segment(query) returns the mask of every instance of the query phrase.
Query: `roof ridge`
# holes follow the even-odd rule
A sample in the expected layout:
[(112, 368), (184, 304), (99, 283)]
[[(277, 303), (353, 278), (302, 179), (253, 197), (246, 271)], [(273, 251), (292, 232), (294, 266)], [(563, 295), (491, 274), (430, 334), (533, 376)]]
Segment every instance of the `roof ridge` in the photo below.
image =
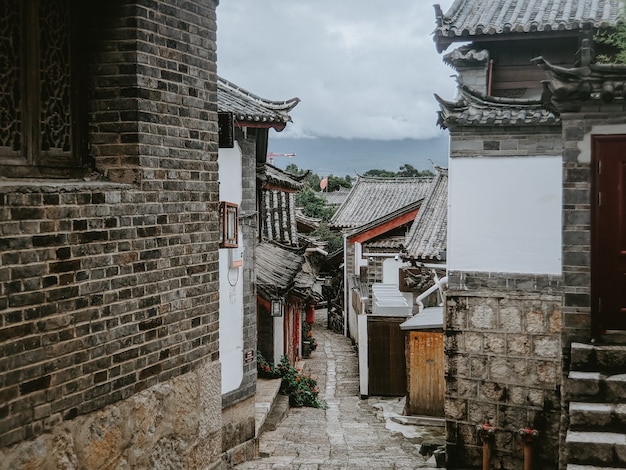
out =
[(301, 100), (297, 97), (286, 100), (279, 101), (266, 99), (259, 96), (229, 81), (219, 76), (218, 77), (218, 88), (221, 86), (236, 92), (260, 103), (274, 110), (289, 111), (293, 109)]

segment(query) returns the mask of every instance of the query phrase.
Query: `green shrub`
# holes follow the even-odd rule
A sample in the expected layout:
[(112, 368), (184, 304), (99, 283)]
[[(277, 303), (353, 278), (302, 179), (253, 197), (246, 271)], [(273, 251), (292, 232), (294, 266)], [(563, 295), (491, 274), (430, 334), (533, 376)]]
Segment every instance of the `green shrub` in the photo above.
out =
[(327, 405), (318, 399), (319, 390), (316, 380), (309, 376), (305, 376), (299, 369), (293, 366), (287, 356), (283, 355), (279, 365), (275, 366), (264, 359), (260, 352), (257, 351), (257, 368), (259, 377), (272, 378), (281, 378), (281, 393), (289, 396), (291, 406), (298, 407), (304, 407), (325, 408)]

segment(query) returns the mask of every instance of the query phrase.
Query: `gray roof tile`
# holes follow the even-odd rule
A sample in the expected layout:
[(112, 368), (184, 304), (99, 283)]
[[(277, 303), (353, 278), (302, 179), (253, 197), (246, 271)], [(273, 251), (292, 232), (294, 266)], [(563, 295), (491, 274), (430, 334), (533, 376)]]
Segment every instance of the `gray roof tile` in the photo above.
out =
[(469, 41), (481, 36), (535, 32), (566, 31), (577, 31), (585, 24), (590, 24), (597, 28), (601, 28), (613, 25), (617, 22), (621, 9), (620, 0), (456, 0), (444, 15), (439, 5), (435, 5), (437, 24), (434, 35), (439, 52), (445, 50), (450, 43), (457, 41)]
[(402, 178), (382, 178), (358, 176), (357, 180), (345, 201), (331, 219), (330, 224), (338, 228), (355, 228), (371, 222), (421, 199), (425, 196), (431, 181), (432, 177)]
[(274, 295), (283, 295), (292, 288), (294, 287), (295, 280), (304, 262), (304, 256), (295, 251), (284, 248), (276, 244), (268, 242), (260, 242), (255, 249), (255, 260), (256, 280), (258, 289), (269, 296)]
[(259, 97), (236, 85), (218, 76), (218, 89), (217, 93), (218, 111), (223, 112), (229, 112), (233, 113), (235, 122), (243, 123), (247, 124), (251, 127), (273, 127), (278, 130), (282, 130), (288, 122), (292, 122), (289, 113), (299, 102), (299, 98), (294, 98), (284, 101), (272, 101)]
[(261, 182), (263, 184), (270, 185), (287, 190), (298, 190), (302, 189), (304, 185), (303, 181), (308, 174), (308, 172), (302, 175), (295, 175), (280, 169), (268, 163), (267, 163), (257, 168), (257, 177)]
[(559, 118), (553, 111), (546, 109), (540, 100), (518, 99), (486, 96), (461, 84), (457, 100), (453, 102), (444, 100), (437, 95), (435, 96), (440, 105), (439, 120), (438, 124), (445, 129), (451, 126), (488, 126), (511, 125), (519, 126), (523, 125), (554, 124), (559, 122)]
[(441, 253), (446, 251), (447, 235), (448, 191), (448, 170), (436, 166), (437, 174), (431, 186), (428, 194), (424, 200), (407, 236), (406, 249), (408, 256), (414, 259), (441, 259)]

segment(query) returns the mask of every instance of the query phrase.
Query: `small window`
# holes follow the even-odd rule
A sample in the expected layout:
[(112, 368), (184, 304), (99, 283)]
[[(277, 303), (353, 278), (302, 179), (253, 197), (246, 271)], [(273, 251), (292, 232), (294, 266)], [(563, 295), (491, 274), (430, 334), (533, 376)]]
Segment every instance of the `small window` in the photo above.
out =
[(220, 244), (220, 248), (234, 248), (238, 247), (238, 205), (233, 203), (222, 201), (220, 204), (220, 216), (221, 226), (220, 235), (221, 233)]
[(82, 167), (86, 160), (85, 115), (84, 101), (78, 98), (84, 96), (83, 61), (78, 55), (82, 46), (79, 17), (81, 13), (79, 3), (68, 0), (4, 0), (0, 9), (0, 68), (3, 80), (0, 86), (0, 175), (14, 177), (74, 177), (82, 175)]

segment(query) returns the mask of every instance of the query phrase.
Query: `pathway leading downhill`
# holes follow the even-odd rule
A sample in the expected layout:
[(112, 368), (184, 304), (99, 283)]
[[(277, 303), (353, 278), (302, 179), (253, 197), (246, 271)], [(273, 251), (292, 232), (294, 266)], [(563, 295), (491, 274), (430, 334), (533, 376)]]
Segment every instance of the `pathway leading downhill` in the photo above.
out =
[(358, 357), (348, 338), (325, 329), (325, 310), (319, 310), (312, 333), (318, 342), (318, 347), (305, 362), (304, 372), (317, 380), (320, 391), (319, 398), (327, 403), (327, 409), (303, 408), (291, 408), (288, 415), (275, 430), (263, 433), (260, 438), (259, 449), (260, 458), (235, 466), (239, 470), (298, 469), (302, 470), (351, 469), (400, 469), (435, 468), (433, 460), (419, 454), (420, 444), (423, 440), (443, 439), (444, 432), (442, 427), (405, 426), (390, 424), (385, 418), (390, 410), (401, 413), (401, 402), (397, 399), (372, 398), (365, 400), (359, 399)]

